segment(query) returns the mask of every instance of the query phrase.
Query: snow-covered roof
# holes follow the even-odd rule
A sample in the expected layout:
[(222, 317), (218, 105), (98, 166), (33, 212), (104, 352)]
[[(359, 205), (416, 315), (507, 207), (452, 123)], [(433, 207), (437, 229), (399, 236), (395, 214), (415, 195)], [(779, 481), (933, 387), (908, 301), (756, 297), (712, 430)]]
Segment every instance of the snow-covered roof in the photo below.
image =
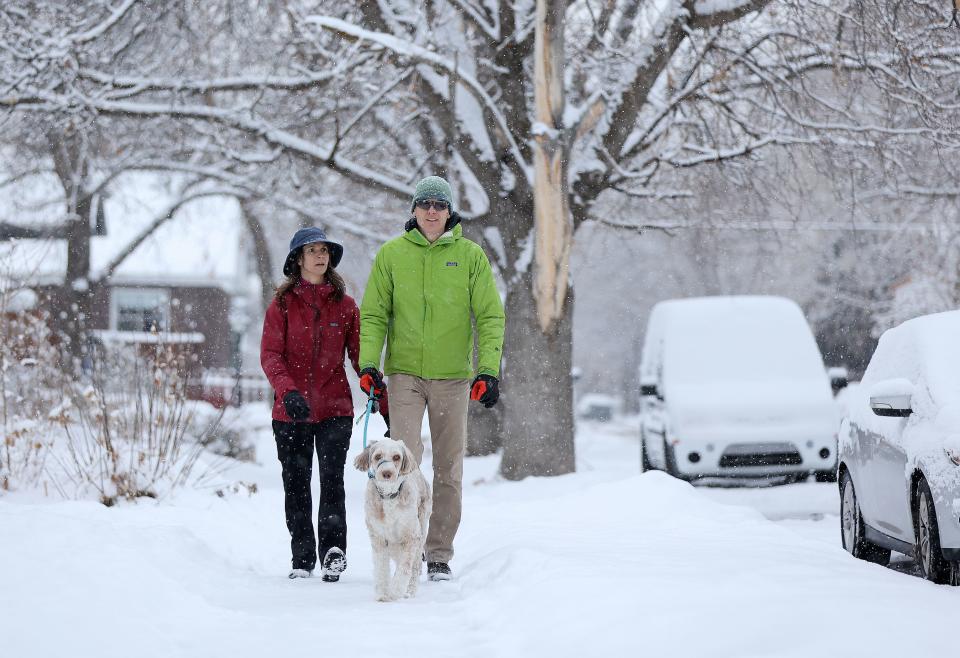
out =
[[(214, 286), (239, 295), (249, 291), (250, 272), (248, 251), (237, 201), (226, 197), (207, 197), (194, 200), (180, 209), (173, 218), (163, 223), (123, 261), (111, 278), (112, 285)], [(164, 178), (151, 173), (124, 174), (112, 187), (110, 196), (104, 201), (108, 235), (91, 237), (91, 274), (96, 279), (129, 243), (177, 200)], [(31, 285), (62, 284), (66, 272), (67, 242), (62, 239), (19, 239), (0, 243), (0, 275)]]

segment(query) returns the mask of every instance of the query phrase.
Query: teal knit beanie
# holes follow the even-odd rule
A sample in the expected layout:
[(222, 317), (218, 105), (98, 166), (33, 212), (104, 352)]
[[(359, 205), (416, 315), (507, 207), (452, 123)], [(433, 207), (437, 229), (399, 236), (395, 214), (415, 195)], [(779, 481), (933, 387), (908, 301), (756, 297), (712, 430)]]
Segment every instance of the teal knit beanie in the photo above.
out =
[(418, 201), (429, 199), (445, 201), (453, 213), (452, 192), (450, 185), (444, 178), (437, 176), (429, 176), (419, 181), (416, 186), (412, 202), (412, 209)]

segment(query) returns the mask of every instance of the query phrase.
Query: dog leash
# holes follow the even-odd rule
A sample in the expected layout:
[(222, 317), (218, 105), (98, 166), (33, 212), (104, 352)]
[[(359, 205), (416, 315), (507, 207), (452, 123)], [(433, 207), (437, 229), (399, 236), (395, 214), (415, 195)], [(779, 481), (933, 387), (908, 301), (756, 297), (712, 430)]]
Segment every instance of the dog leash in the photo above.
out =
[[(369, 419), (375, 403), (374, 392), (372, 385), (368, 393), (368, 399), (364, 413), (356, 421), (355, 425), (358, 425), (361, 419), (364, 419), (363, 438), (363, 449), (367, 450), (367, 438)], [(369, 479), (374, 479), (374, 472), (368, 467), (367, 474)]]

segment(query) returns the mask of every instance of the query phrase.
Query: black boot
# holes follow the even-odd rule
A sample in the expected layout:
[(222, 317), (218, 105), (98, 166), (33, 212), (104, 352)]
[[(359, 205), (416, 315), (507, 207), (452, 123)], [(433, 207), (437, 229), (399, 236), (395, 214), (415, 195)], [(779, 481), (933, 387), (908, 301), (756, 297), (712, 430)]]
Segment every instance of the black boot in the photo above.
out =
[(322, 561), (322, 580), (325, 582), (337, 582), (342, 572), (346, 569), (347, 563), (345, 555), (341, 549), (337, 547), (332, 547), (327, 552)]
[(449, 565), (444, 562), (428, 562), (427, 567), (428, 579), (431, 581), (444, 581), (452, 579), (452, 574)]

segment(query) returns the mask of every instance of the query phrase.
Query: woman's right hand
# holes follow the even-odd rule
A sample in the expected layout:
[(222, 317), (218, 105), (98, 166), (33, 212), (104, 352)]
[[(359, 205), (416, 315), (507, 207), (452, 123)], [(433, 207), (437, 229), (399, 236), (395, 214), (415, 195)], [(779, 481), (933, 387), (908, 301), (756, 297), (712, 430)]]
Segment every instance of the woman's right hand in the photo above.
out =
[(288, 415), (294, 422), (299, 422), (308, 420), (310, 416), (310, 409), (306, 399), (299, 391), (293, 390), (284, 395), (283, 400), (283, 404)]

